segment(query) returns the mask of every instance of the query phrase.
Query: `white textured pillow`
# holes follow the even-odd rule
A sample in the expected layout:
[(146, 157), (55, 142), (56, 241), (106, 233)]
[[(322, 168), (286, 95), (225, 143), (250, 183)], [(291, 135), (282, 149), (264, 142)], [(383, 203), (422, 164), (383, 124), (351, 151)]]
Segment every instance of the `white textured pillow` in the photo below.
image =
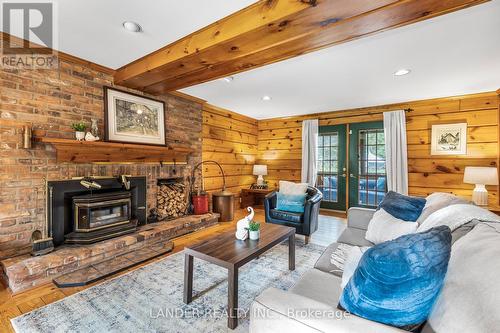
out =
[(451, 205), (462, 204), (471, 204), (471, 202), (459, 197), (449, 193), (440, 192), (436, 192), (426, 197), (426, 203), (419, 218), (416, 220), (417, 224), (421, 225), (430, 215), (439, 210), (443, 208)]
[(279, 192), (286, 195), (293, 195), (302, 194), (306, 193), (308, 187), (308, 183), (295, 183), (287, 181), (279, 181)]
[(365, 251), (371, 247), (364, 247), (352, 246), (347, 255), (346, 259), (344, 263), (344, 268), (342, 276), (341, 288), (344, 289), (347, 284), (358, 266), (360, 260)]
[(452, 232), (461, 226), (475, 219), (484, 222), (493, 222), (500, 223), (500, 217), (497, 215), (482, 207), (468, 204), (457, 204), (455, 205), (447, 206), (431, 214), (418, 228), (418, 232), (423, 232), (438, 226), (445, 225), (449, 227)]
[(403, 235), (415, 233), (417, 229), (418, 225), (416, 222), (406, 221), (396, 218), (383, 209), (379, 209), (373, 216), (369, 223), (365, 237), (365, 239), (375, 244), (376, 244), (395, 239)]

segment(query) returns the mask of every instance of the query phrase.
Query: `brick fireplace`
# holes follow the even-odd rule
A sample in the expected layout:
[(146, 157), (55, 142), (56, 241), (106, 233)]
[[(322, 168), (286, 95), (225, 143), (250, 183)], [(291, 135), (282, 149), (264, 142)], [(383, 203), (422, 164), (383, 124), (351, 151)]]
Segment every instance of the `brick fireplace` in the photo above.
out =
[[(187, 163), (112, 163), (90, 164), (57, 162), (55, 146), (46, 142), (34, 142), (31, 148), (23, 149), (23, 126), (32, 126), (35, 137), (71, 139), (75, 136), (70, 124), (83, 120), (90, 125), (92, 119), (97, 119), (100, 133), (104, 133), (103, 86), (113, 86), (112, 72), (86, 64), (60, 60), (58, 69), (50, 70), (40, 69), (36, 70), (0, 69), (0, 196), (0, 258), (3, 274), (13, 292), (18, 292), (50, 281), (54, 278), (86, 267), (92, 268), (98, 263), (121, 256), (135, 260), (152, 255), (156, 250), (155, 246), (172, 238), (217, 223), (217, 214), (196, 217), (183, 215), (188, 192), (184, 192), (185, 205), (176, 199), (176, 209), (167, 209), (166, 204), (160, 207), (168, 221), (148, 224), (147, 216), (151, 210), (157, 210), (159, 202), (158, 194), (160, 186), (180, 194), (190, 177), (193, 166), (201, 161), (202, 106), (199, 102), (176, 95), (153, 96), (166, 104), (166, 139), (168, 143), (187, 145), (193, 151), (188, 155)], [(68, 217), (69, 208), (58, 221), (49, 219), (51, 215), (57, 215), (57, 208), (50, 206), (50, 185), (61, 184), (70, 184), (70, 196), (67, 192), (61, 200), (66, 200), (68, 207), (76, 208), (80, 215)], [(53, 252), (37, 257), (30, 256), (33, 233), (52, 227), (55, 248)], [(103, 189), (92, 193), (80, 185), (81, 180), (99, 182)], [(89, 230), (92, 237), (102, 236), (101, 230), (115, 231), (123, 227), (123, 234), (108, 235), (96, 242), (83, 233)], [(132, 191), (124, 190), (119, 180), (121, 175), (127, 175), (132, 182)], [(136, 194), (134, 180), (142, 179), (143, 190)]]
[(72, 123), (82, 120), (90, 125), (91, 119), (97, 119), (100, 133), (104, 133), (103, 126), (103, 86), (113, 86), (112, 73), (106, 70), (77, 63), (60, 60), (58, 69), (49, 70), (41, 69), (36, 70), (0, 69), (0, 189), (0, 260), (28, 253), (31, 249), (31, 236), (37, 230), (42, 230), (46, 221), (45, 185), (47, 181), (69, 180), (75, 177), (117, 177), (121, 175), (144, 176), (146, 191), (146, 212), (157, 207), (157, 180), (178, 177), (189, 177), (192, 167), (201, 160), (202, 105), (194, 101), (172, 95), (154, 96), (164, 101), (166, 106), (166, 140), (171, 143), (187, 144), (195, 151), (190, 154), (186, 165), (134, 164), (89, 164), (57, 163), (55, 148), (50, 144), (37, 142), (29, 149), (22, 149), (23, 126), (27, 124), (32, 126), (34, 136), (73, 139), (74, 133), (70, 127)]

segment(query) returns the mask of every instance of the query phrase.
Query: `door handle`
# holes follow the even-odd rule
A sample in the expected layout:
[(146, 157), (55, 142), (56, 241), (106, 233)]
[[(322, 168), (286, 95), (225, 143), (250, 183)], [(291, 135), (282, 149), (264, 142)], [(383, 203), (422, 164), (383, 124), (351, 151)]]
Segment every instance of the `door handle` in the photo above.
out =
[(351, 173), (350, 176), (350, 178), (357, 178), (357, 176), (355, 176), (355, 175)]
[(346, 174), (344, 173), (340, 176), (345, 178), (346, 176)]

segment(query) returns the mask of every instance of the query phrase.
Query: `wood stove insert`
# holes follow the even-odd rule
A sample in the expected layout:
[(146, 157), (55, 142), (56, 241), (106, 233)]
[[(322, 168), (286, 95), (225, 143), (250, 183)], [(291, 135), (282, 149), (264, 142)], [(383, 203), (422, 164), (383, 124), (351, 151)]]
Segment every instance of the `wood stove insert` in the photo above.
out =
[(114, 192), (109, 192), (76, 196), (72, 197), (73, 207), (74, 225), (73, 232), (65, 235), (66, 243), (90, 243), (109, 238), (114, 237), (134, 231), (137, 225), (137, 219), (132, 219), (131, 214), (131, 196), (130, 192), (124, 191), (118, 191)]
[[(146, 176), (125, 176), (125, 183), (122, 176), (115, 177), (92, 177), (51, 181), (47, 181), (47, 219), (48, 229), (56, 247), (65, 243), (74, 244), (88, 244), (132, 232), (139, 226), (147, 223), (146, 214)], [(98, 184), (93, 188), (88, 188), (85, 184)]]

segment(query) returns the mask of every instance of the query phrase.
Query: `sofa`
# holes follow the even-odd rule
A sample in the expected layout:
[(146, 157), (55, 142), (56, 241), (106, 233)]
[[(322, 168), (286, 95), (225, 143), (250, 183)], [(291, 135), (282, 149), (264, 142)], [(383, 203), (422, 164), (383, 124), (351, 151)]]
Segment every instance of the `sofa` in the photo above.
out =
[(306, 200), (304, 208), (304, 213), (287, 212), (276, 209), (277, 203), (277, 191), (267, 194), (264, 200), (265, 215), (266, 223), (270, 223), (283, 225), (295, 228), (297, 234), (306, 236), (306, 244), (308, 241), (310, 235), (316, 231), (318, 227), (318, 223), (320, 204), (323, 197), (322, 193), (314, 187), (308, 186)]
[[(373, 333), (382, 332), (408, 332), (403, 330), (361, 318), (338, 310), (337, 306), (341, 293), (342, 271), (332, 269), (331, 255), (341, 243), (358, 246), (374, 246), (365, 237), (368, 225), (376, 210), (365, 208), (350, 208), (348, 212), (347, 227), (336, 242), (327, 247), (312, 269), (305, 273), (293, 287), (287, 291), (271, 288), (267, 289), (257, 297), (251, 305), (250, 314), (250, 333), (265, 332), (333, 332), (337, 333), (346, 332)], [(478, 223), (472, 221), (452, 233), (452, 244), (465, 235)], [(422, 333), (429, 333), (434, 332), (428, 323), (422, 329)]]

